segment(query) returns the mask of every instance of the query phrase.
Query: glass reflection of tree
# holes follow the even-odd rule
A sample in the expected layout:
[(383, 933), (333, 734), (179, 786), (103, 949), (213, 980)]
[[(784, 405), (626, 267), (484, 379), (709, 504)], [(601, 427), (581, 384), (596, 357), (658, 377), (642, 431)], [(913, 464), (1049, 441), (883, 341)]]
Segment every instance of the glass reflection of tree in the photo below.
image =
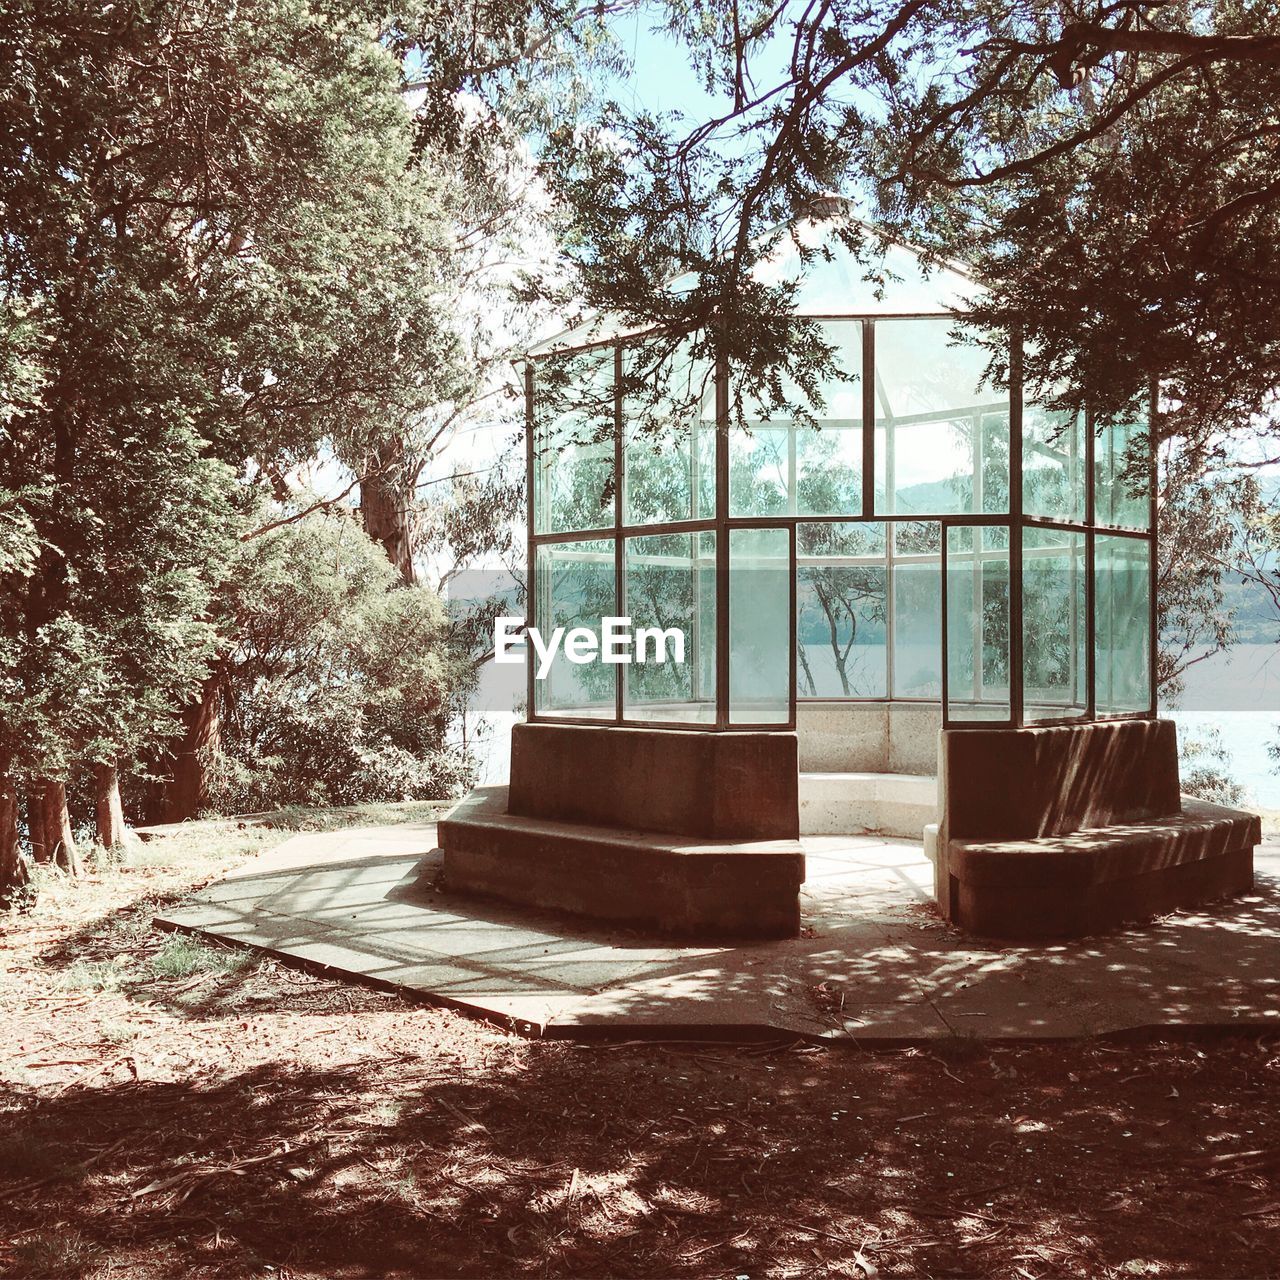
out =
[(988, 561), (983, 566), (982, 589), (982, 668), (981, 691), (985, 699), (992, 691), (998, 691), (1007, 698), (1010, 682), (1009, 639), (1010, 625), (1010, 591), (1008, 558), (996, 562)]
[(1029, 695), (1048, 705), (1070, 705), (1076, 693), (1077, 651), (1076, 622), (1082, 610), (1078, 600), (1079, 588), (1073, 585), (1077, 575), (1072, 573), (1072, 551), (1066, 547), (1051, 554), (1028, 555), (1024, 560), (1024, 682)]
[(696, 643), (714, 644), (714, 636), (700, 637), (694, 625), (695, 615), (706, 602), (698, 599), (700, 591), (709, 591), (714, 602), (714, 552), (709, 553), (701, 566), (692, 559), (699, 535), (672, 534), (630, 540), (626, 569), (627, 611), (634, 628), (656, 627), (664, 631), (676, 629), (685, 635), (685, 663), (667, 662), (631, 665), (626, 673), (630, 699), (643, 702), (688, 700), (707, 696), (697, 687), (696, 674), (701, 668)]
[(754, 516), (775, 516), (788, 514), (789, 452), (789, 428), (756, 423), (752, 428), (747, 446), (743, 447), (736, 436), (730, 458), (730, 489), (733, 513)]
[(1050, 517), (1082, 519), (1084, 514), (1083, 430), (1078, 416), (1047, 411), (1041, 406), (1028, 404), (1024, 410), (1023, 510), (1028, 513)]
[[(885, 626), (887, 618), (885, 566), (881, 565), (805, 565), (799, 569), (802, 617), (797, 617), (797, 652), (802, 696), (821, 696), (804, 637), (815, 603), (842, 695), (848, 697), (870, 693), (859, 678), (858, 663), (859, 628), (864, 624)], [(807, 464), (797, 478), (797, 506), (804, 511), (854, 514), (850, 495), (859, 493), (861, 473), (838, 460), (838, 443), (833, 434), (802, 426), (806, 436), (803, 453)], [(883, 554), (883, 525), (807, 522), (798, 525), (798, 557), (852, 558)]]
[(612, 509), (616, 479), (614, 473), (614, 355), (611, 347), (564, 356), (554, 356), (540, 362), (536, 368), (534, 400), (536, 420), (534, 455), (541, 528), (545, 531), (591, 530), (612, 524)]
[[(851, 670), (861, 623), (885, 625), (888, 616), (884, 565), (804, 565), (799, 571), (800, 586), (804, 591), (803, 614), (811, 614), (810, 601), (816, 601), (825, 629), (825, 635), (843, 697), (864, 695), (871, 691), (853, 677), (859, 674), (856, 663)], [(876, 547), (875, 527), (855, 524), (807, 523), (798, 528), (798, 555), (807, 556), (850, 557), (884, 553), (882, 544)], [(804, 639), (806, 618), (797, 620), (797, 657), (800, 668), (802, 695), (819, 696), (819, 688)]]
[[(564, 628), (566, 634), (575, 627), (587, 627), (599, 637), (602, 617), (615, 615), (614, 568), (611, 540), (590, 543), (564, 544), (547, 549), (551, 571), (544, 587), (550, 607), (537, 624), (548, 642), (554, 628)], [(557, 669), (573, 683), (570, 706), (582, 706), (609, 702), (614, 696), (616, 667), (593, 661), (582, 665), (570, 664), (562, 652), (555, 659)]]
[(687, 342), (668, 360), (646, 347), (627, 350), (624, 359), (624, 405), (626, 511), (623, 523), (638, 524), (714, 517), (715, 456), (714, 383), (711, 367), (706, 361), (691, 359)]

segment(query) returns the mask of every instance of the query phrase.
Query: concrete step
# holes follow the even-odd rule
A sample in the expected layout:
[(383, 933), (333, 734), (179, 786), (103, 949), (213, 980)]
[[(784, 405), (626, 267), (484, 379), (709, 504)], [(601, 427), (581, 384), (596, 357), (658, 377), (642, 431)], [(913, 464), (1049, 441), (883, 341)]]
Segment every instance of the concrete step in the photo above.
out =
[(804, 879), (804, 852), (795, 839), (727, 841), (603, 827), (509, 814), (507, 787), (482, 787), (474, 789), (438, 826), (446, 884), (450, 889), (486, 894), (509, 901), (657, 928), (660, 932), (692, 937), (795, 937), (800, 931), (799, 889)]
[(938, 821), (937, 781), (934, 777), (906, 774), (875, 772), (802, 772), (799, 776), (799, 814), (801, 835), (877, 833), (921, 840), (925, 826)]

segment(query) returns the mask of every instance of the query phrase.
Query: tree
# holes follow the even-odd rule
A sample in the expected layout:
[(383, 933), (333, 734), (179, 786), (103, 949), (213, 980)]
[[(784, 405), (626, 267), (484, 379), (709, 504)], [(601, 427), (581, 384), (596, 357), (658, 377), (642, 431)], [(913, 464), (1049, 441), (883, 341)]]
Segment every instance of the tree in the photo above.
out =
[[(20, 782), (16, 772), (12, 742), (0, 738), (0, 910), (20, 903), (26, 895), (30, 877), (20, 851), (19, 836)], [(13, 494), (0, 489), (0, 580), (25, 578), (33, 572), (38, 556), (39, 541), (33, 524)], [(10, 635), (0, 630), (0, 707), (7, 705), (21, 692), (21, 684), (14, 677), (15, 642)], [(12, 367), (7, 372), (7, 386), (16, 388), (18, 371)]]
[(218, 811), (245, 812), (293, 804), (334, 805), (389, 798), (416, 799), (452, 793), (468, 776), (468, 763), (443, 745), (451, 692), (464, 677), (451, 666), (457, 660), (447, 644), (448, 621), (437, 595), (427, 588), (403, 586), (379, 546), (362, 531), (351, 512), (332, 510), (311, 514), (246, 544), (235, 578), (236, 644), (222, 657), (217, 697), (218, 750), (211, 762), (208, 804)]
[[(832, 696), (835, 691), (818, 685), (805, 639), (806, 623), (813, 619), (816, 605), (839, 686), (840, 697), (869, 696), (881, 692), (873, 675), (870, 688), (863, 687), (857, 678), (855, 647), (860, 643), (860, 627), (865, 625), (882, 637), (887, 615), (886, 573), (882, 565), (816, 565), (799, 570), (797, 617), (797, 657), (801, 670), (801, 692), (811, 697)], [(841, 557), (875, 554), (874, 539), (863, 528), (824, 524), (804, 525), (799, 554), (808, 556)]]
[[(97, 765), (109, 838), (114, 824), (113, 773), (181, 729), (198, 740), (231, 636), (218, 605), (235, 543), (255, 536), (262, 495), (291, 498), (291, 473), (321, 454), (374, 455), (405, 420), (457, 395), (464, 382), (447, 300), (456, 246), (441, 177), (413, 160), (426, 135), (402, 101), (405, 24), (380, 25), (381, 14), (357, 3), (266, 0), (189, 9), (166, 0), (135, 0), (106, 8), (78, 0), (0, 13), (0, 44), (13, 53), (0, 111), (0, 199), (6, 232), (0, 249), (1, 517), (26, 540), (0, 560), (0, 774), (34, 798), (27, 817), (36, 850), (62, 849), (71, 867), (64, 785), (76, 766)], [(458, 49), (492, 51), (463, 21), (448, 28), (459, 46), (433, 66), (426, 97), (440, 108), (464, 75)], [(199, 776), (178, 778), (179, 799), (200, 793)], [(492, 14), (497, 29), (519, 17), (517, 5)], [(436, 109), (435, 132), (449, 141), (448, 121)], [(296, 505), (265, 524), (300, 518)]]
[(1158, 651), (1157, 680), (1162, 699), (1173, 703), (1182, 692), (1184, 674), (1193, 666), (1230, 647), (1234, 641), (1233, 614), (1224, 586), (1224, 578), (1251, 572), (1250, 549), (1265, 511), (1255, 476), (1231, 467), (1219, 467), (1206, 472), (1200, 455), (1170, 442), (1163, 451), (1160, 470), (1159, 562), (1156, 583)]
[(573, 213), (578, 236), (569, 247), (587, 303), (669, 333), (704, 332), (708, 343), (729, 356), (748, 391), (766, 386), (770, 369), (784, 369), (801, 387), (830, 356), (812, 326), (788, 314), (792, 290), (755, 271), (799, 218), (847, 205), (872, 221), (845, 220), (833, 233), (865, 258), (870, 287), (884, 279), (876, 251), (893, 235), (970, 264), (975, 280), (974, 331), (992, 345), (997, 375), (1005, 374), (1002, 335), (1016, 321), (1029, 337), (1026, 376), (1064, 408), (1088, 402), (1102, 421), (1120, 416), (1160, 377), (1168, 389), (1161, 431), (1216, 446), (1223, 427), (1246, 424), (1265, 432), (1280, 373), (1280, 328), (1270, 301), (1279, 272), (1280, 169), (1272, 142), (1279, 75), (1276, 4), (1111, 2), (1088, 12), (976, 0), (791, 1), (747, 12), (732, 0), (697, 7), (668, 5), (657, 21), (720, 109), (692, 119), (607, 105), (590, 121), (554, 132), (545, 156), (556, 190)]

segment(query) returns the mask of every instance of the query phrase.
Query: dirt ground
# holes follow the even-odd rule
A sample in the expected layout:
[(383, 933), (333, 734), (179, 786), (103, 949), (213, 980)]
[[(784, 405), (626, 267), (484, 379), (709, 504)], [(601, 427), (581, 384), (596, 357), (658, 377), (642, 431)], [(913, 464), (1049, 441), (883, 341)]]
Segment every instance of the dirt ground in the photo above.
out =
[(0, 1275), (122, 1277), (590, 1276), (697, 1277), (1260, 1277), (1280, 1275), (1280, 1040), (1239, 1038), (1143, 1044), (1110, 1042), (885, 1050), (770, 1045), (531, 1042), (471, 1020), (151, 930), (154, 909), (288, 832), (220, 825), (149, 843), (131, 866), (100, 866), (87, 884), (49, 883), (34, 913), (0, 919)]

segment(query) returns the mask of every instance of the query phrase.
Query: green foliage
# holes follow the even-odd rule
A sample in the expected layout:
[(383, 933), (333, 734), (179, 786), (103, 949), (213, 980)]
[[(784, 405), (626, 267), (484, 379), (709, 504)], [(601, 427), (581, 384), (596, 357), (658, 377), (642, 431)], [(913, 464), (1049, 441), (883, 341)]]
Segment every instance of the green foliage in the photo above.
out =
[(1239, 807), (1248, 801), (1246, 788), (1235, 780), (1232, 773), (1233, 763), (1231, 755), (1216, 727), (1206, 727), (1182, 740), (1179, 745), (1179, 766), (1181, 789), (1183, 793), (1211, 802), (1228, 806)]
[(453, 794), (469, 777), (468, 763), (445, 745), (450, 692), (470, 675), (470, 665), (452, 657), (446, 644), (448, 623), (438, 596), (426, 588), (396, 586), (396, 573), (383, 552), (348, 515), (316, 513), (246, 543), (235, 577), (236, 645), (221, 662), (222, 739), (212, 800), (216, 811), (249, 812), (289, 805), (343, 805), (379, 800), (429, 799)]
[(246, 970), (258, 962), (258, 955), (249, 950), (210, 946), (183, 935), (174, 935), (159, 950), (148, 957), (147, 965), (154, 977), (161, 979), (180, 979), (200, 973), (227, 973)]
[[(1272, 299), (1280, 270), (1280, 171), (1272, 136), (1280, 67), (1272, 35), (1280, 18), (1276, 3), (1124, 3), (1091, 10), (983, 0), (868, 0), (741, 7), (736, 0), (711, 0), (696, 7), (667, 2), (654, 21), (683, 54), (711, 105), (697, 115), (646, 112), (618, 99), (552, 132), (544, 155), (550, 180), (573, 221), (567, 247), (587, 303), (669, 336), (692, 333), (729, 357), (744, 387), (770, 389), (789, 377), (805, 393), (821, 382), (831, 354), (806, 323), (788, 315), (795, 290), (758, 268), (804, 217), (855, 210), (872, 224), (846, 218), (830, 230), (864, 262), (867, 294), (891, 282), (879, 252), (892, 236), (923, 246), (938, 260), (960, 259), (974, 272), (974, 334), (990, 346), (994, 376), (1008, 375), (1002, 333), (1016, 322), (1029, 338), (1026, 372), (1036, 389), (1119, 420), (1159, 377), (1169, 390), (1164, 431), (1207, 441), (1229, 425), (1270, 433), (1268, 407), (1280, 382), (1280, 329)], [(818, 265), (828, 250), (794, 241), (801, 260)]]
[[(0, 202), (5, 224), (0, 280), (0, 770), (24, 780), (67, 776), (95, 761), (146, 762), (179, 730), (182, 707), (231, 651), (257, 654), (255, 638), (240, 646), (238, 608), (225, 606), (246, 575), (262, 570), (259, 601), (281, 588), (270, 557), (238, 554), (267, 499), (287, 500), (296, 468), (320, 456), (362, 459), (393, 442), (405, 423), (472, 388), (448, 299), (459, 280), (453, 213), (461, 200), (458, 173), (481, 158), (484, 130), (468, 141), (441, 106), (476, 69), (468, 58), (506, 50), (529, 25), (521, 5), (433, 27), (434, 10), (395, 18), (356, 0), (222, 0), (193, 10), (170, 0), (130, 0), (107, 7), (78, 0), (0, 11), (0, 43), (9, 53), (0, 100)], [(391, 633), (440, 647), (431, 607), (418, 595), (376, 606), (370, 584), (345, 647), (365, 689), (358, 699), (340, 672), (302, 667), (330, 691), (329, 736), (361, 741), (347, 755), (354, 796), (422, 790), (422, 733), (403, 724), (422, 710), (407, 690), (438, 685), (439, 673), (397, 668)], [(241, 761), (297, 757), (320, 713), (312, 704), (274, 714), (275, 734), (250, 732)], [(415, 120), (404, 100), (404, 61), (414, 41), (429, 38), (434, 55), (422, 90), (433, 107)], [(423, 163), (424, 143), (455, 148), (440, 164)], [(431, 717), (431, 774), (438, 777), (439, 717)], [(304, 794), (329, 796), (327, 785), (311, 779)], [(385, 677), (392, 693), (370, 692)]]
[(1237, 642), (1240, 595), (1230, 595), (1224, 577), (1240, 570), (1247, 553), (1250, 535), (1263, 531), (1261, 497), (1256, 479), (1235, 469), (1214, 466), (1198, 454), (1175, 448), (1167, 451), (1162, 464), (1157, 591), (1157, 623), (1160, 640), (1157, 676), (1163, 699), (1172, 702), (1181, 694), (1185, 674), (1191, 665)]

